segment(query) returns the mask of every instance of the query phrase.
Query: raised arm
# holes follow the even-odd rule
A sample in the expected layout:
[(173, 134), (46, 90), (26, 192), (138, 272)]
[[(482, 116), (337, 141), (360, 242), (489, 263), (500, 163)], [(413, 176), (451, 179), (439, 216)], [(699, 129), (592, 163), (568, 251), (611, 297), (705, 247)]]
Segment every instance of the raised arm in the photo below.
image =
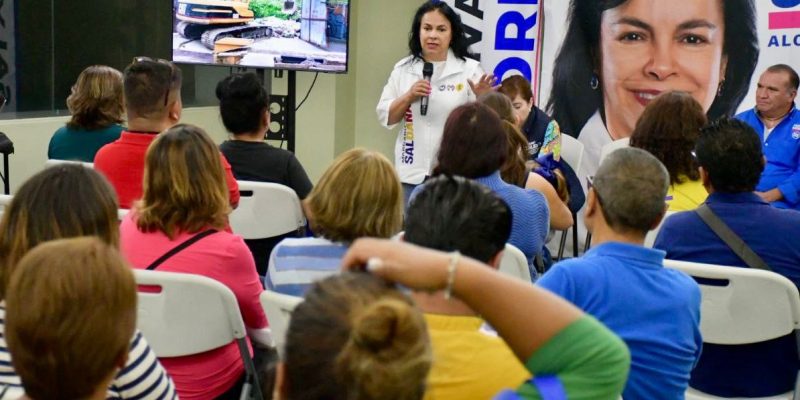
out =
[[(521, 361), (525, 361), (548, 341), (570, 324), (585, 314), (569, 303), (542, 289), (504, 276), (472, 259), (461, 257), (456, 264), (452, 288), (453, 294), (482, 316), (494, 327)], [(369, 263), (368, 271), (385, 279), (396, 282), (413, 289), (434, 291), (446, 289), (448, 284), (448, 271), (453, 255), (423, 248), (409, 244), (376, 239), (360, 239), (353, 244), (343, 260), (343, 266), (348, 269), (360, 269)]]

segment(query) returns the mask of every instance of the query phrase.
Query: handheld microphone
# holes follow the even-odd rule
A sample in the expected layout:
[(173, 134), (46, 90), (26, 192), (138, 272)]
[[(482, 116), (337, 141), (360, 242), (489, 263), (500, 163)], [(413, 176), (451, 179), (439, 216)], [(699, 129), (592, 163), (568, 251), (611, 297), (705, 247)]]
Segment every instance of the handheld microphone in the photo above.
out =
[[(430, 83), (433, 73), (433, 64), (429, 62), (425, 62), (423, 68), (423, 78)], [(420, 112), (422, 116), (425, 116), (427, 113), (429, 97), (424, 95), (421, 99), (420, 108)]]

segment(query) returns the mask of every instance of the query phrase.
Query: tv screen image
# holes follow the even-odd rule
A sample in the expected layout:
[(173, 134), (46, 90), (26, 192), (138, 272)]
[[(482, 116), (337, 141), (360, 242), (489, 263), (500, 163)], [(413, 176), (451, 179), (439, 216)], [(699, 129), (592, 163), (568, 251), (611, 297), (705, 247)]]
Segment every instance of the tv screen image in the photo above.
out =
[(345, 72), (347, 68), (349, 21), (349, 0), (173, 0), (173, 62), (199, 64), (234, 65), (244, 67), (332, 72)]

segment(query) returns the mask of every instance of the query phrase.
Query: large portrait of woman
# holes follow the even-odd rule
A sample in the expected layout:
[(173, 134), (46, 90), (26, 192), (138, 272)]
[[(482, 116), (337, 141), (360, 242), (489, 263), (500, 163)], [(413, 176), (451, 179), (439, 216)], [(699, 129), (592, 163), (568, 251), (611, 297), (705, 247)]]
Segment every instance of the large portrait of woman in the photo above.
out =
[(578, 138), (585, 146), (583, 163), (579, 175), (590, 175), (598, 167), (601, 147), (615, 140), (629, 137), (645, 106), (661, 92), (676, 90), (686, 92), (701, 104), (710, 119), (733, 114), (747, 92), (759, 53), (754, 0), (571, 0), (566, 35), (554, 63), (552, 89), (546, 109), (561, 125), (562, 131)]

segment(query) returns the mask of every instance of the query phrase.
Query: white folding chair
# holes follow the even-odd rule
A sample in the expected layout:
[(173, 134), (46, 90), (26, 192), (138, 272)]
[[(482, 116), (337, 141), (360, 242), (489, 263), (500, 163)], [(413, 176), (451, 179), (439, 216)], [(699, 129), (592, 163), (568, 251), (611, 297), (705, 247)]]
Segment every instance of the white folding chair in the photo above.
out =
[(60, 165), (71, 164), (81, 165), (87, 168), (94, 168), (94, 164), (92, 163), (79, 161), (67, 160), (52, 159), (48, 159), (45, 163), (45, 168), (48, 168)]
[(260, 302), (269, 322), (273, 339), (280, 358), (283, 359), (285, 351), (286, 334), (288, 330), (291, 315), (295, 307), (303, 301), (303, 298), (279, 293), (267, 290), (261, 293), (260, 298)]
[[(722, 286), (700, 284), (702, 295), (700, 328), (704, 342), (723, 345), (741, 345), (774, 339), (793, 333), (799, 338), (800, 320), (800, 295), (796, 286), (788, 279), (776, 273), (757, 269), (730, 267), (681, 261), (665, 260), (664, 266), (682, 271), (693, 277), (725, 281), (728, 285)], [(686, 400), (715, 400), (724, 398), (710, 395), (690, 388), (686, 393)], [(782, 395), (758, 399), (764, 400), (798, 399), (800, 380), (797, 380), (794, 391)]]
[(647, 233), (644, 241), (643, 246), (649, 248), (653, 248), (654, 243), (658, 234), (666, 219), (677, 212), (673, 211), (667, 211), (664, 217), (661, 221), (657, 227)]
[(245, 369), (245, 383), (242, 390), (241, 399), (263, 399), (254, 364), (249, 352), (246, 339), (246, 329), (235, 297), (232, 291), (220, 282), (200, 275), (141, 270), (135, 269), (134, 274), (138, 285), (155, 289), (151, 292), (140, 289), (138, 293), (138, 312), (137, 325), (158, 357), (175, 357), (191, 355), (206, 352), (226, 345), (236, 340)]
[(504, 250), (499, 267), (499, 271), (504, 274), (531, 283), (532, 281), (527, 259), (525, 255), (517, 247), (507, 243)]
[[(580, 170), (583, 158), (584, 149), (584, 145), (575, 138), (566, 134), (562, 133), (561, 138), (561, 157), (576, 173)], [(567, 233), (572, 229), (573, 249), (573, 257), (578, 257), (578, 233), (577, 226), (578, 222), (577, 213), (573, 212), (572, 215), (574, 223), (572, 227), (562, 230), (557, 256), (559, 260), (563, 258), (563, 254), (566, 246)]]
[(3, 215), (6, 208), (10, 203), (12, 201), (13, 197), (12, 195), (0, 195), (0, 217), (1, 219)]
[(238, 206), (230, 215), (229, 219), (232, 230), (246, 239), (260, 239), (278, 236), (292, 232), (303, 233), (306, 221), (299, 199), (295, 192), (289, 187), (274, 183), (243, 181), (238, 181), (239, 190), (241, 195)]
[(16, 400), (21, 398), (26, 393), (22, 387), (7, 385), (0, 385), (0, 400)]
[(628, 136), (628, 138), (624, 138), (613, 141), (609, 143), (602, 147), (600, 155), (600, 163), (602, 164), (603, 160), (611, 153), (617, 149), (629, 147), (630, 139)]

